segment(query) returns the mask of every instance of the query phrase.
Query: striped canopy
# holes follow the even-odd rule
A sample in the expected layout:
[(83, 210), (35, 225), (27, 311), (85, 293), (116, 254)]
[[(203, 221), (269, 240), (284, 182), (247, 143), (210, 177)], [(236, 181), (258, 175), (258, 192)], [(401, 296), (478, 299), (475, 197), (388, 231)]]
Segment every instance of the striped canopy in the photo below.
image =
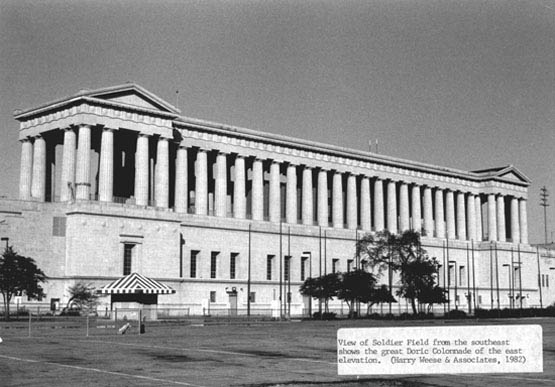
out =
[(135, 294), (139, 293), (146, 294), (170, 294), (177, 292), (168, 286), (157, 281), (143, 276), (137, 273), (132, 273), (100, 288), (98, 293), (105, 294)]

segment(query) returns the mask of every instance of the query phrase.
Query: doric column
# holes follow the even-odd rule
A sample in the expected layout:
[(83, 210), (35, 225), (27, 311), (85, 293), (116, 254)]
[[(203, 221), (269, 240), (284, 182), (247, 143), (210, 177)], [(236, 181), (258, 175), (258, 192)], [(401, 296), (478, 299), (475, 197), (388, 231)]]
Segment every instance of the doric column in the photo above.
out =
[(168, 139), (161, 136), (158, 138), (157, 145), (157, 152), (155, 170), (155, 203), (156, 207), (167, 208), (169, 199), (169, 148)]
[(343, 197), (342, 176), (339, 171), (335, 171), (333, 177), (332, 205), (332, 223), (334, 228), (343, 228), (344, 224), (343, 215)]
[(225, 217), (227, 214), (227, 209), (226, 205), (227, 197), (227, 154), (223, 152), (218, 152), (216, 159), (216, 168), (214, 200), (214, 206), (215, 208), (214, 215), (220, 217)]
[(303, 170), (302, 183), (302, 223), (305, 225), (313, 225), (313, 192), (312, 173), (312, 169), (308, 166), (304, 166)]
[(375, 231), (384, 231), (384, 211), (383, 188), (383, 182), (381, 179), (377, 178), (374, 183), (374, 223)]
[(447, 239), (455, 239), (456, 235), (455, 222), (454, 199), (453, 191), (447, 189), (446, 194), (446, 203), (445, 207), (446, 211), (446, 219)]
[(362, 230), (369, 231), (371, 230), (371, 208), (370, 185), (370, 180), (368, 176), (363, 176), (361, 180), (360, 209), (361, 222), (361, 226)]
[(401, 182), (399, 192), (400, 196), (399, 201), (399, 224), (400, 232), (405, 232), (403, 231), (409, 230), (410, 226), (409, 217), (409, 201), (408, 186), (405, 182)]
[(77, 163), (76, 168), (76, 199), (89, 200), (90, 198), (90, 163), (91, 135), (91, 127), (88, 125), (80, 125), (78, 135)]
[(114, 133), (113, 129), (104, 127), (102, 131), (99, 174), (99, 201), (107, 202), (111, 202), (113, 198), (114, 158)]
[(429, 237), (433, 236), (434, 225), (433, 218), (432, 189), (427, 185), (424, 189), (424, 196), (423, 200), (424, 208), (424, 234)]
[(482, 241), (483, 239), (482, 217), (482, 206), (481, 195), (477, 194), (475, 198), (475, 207), (476, 223), (475, 221), (476, 229), (476, 240), (478, 241)]
[(350, 229), (357, 229), (358, 225), (357, 206), (356, 176), (349, 173), (347, 181), (347, 216), (347, 227)]
[(467, 212), (468, 216), (467, 223), (467, 240), (477, 240), (476, 227), (476, 214), (475, 195), (469, 192), (467, 199)]
[(398, 233), (397, 220), (397, 211), (396, 188), (396, 183), (390, 179), (387, 183), (387, 229), (392, 233)]
[(233, 210), (233, 214), (235, 218), (244, 219), (246, 216), (246, 207), (245, 184), (245, 158), (241, 155), (237, 155), (235, 159), (234, 174), (234, 182), (233, 203), (234, 207)]
[(287, 167), (286, 176), (287, 180), (286, 185), (286, 222), (292, 224), (297, 223), (298, 214), (297, 197), (297, 184), (296, 165), (290, 163)]
[(519, 202), (519, 209), (520, 231), (520, 243), (524, 244), (528, 244), (528, 239), (527, 218), (527, 214), (526, 199), (520, 199)]
[(46, 166), (46, 144), (44, 138), (41, 136), (37, 136), (35, 139), (33, 150), (34, 151), (33, 158), (32, 177), (31, 194), (33, 198), (44, 203), (45, 199)]
[(63, 153), (62, 160), (62, 166), (60, 186), (60, 201), (64, 202), (70, 200), (74, 199), (75, 179), (76, 136), (76, 134), (72, 128), (65, 128), (64, 133)]
[(208, 181), (207, 150), (205, 149), (199, 148), (197, 155), (196, 163), (195, 184), (195, 213), (201, 215), (207, 215), (208, 207)]
[(489, 194), (488, 197), (488, 240), (493, 241), (497, 241), (497, 230), (496, 207), (496, 202), (494, 194)]
[(328, 220), (329, 216), (328, 209), (328, 192), (327, 171), (323, 169), (320, 169), (318, 175), (318, 190), (317, 195), (318, 203), (318, 214), (317, 212), (318, 220), (318, 225), (321, 226), (327, 227), (329, 224)]
[(458, 239), (463, 240), (467, 240), (466, 230), (466, 226), (465, 203), (465, 196), (463, 192), (458, 192), (457, 195), (457, 233)]
[(175, 189), (175, 208), (176, 212), (182, 213), (187, 212), (188, 202), (188, 162), (187, 149), (184, 145), (180, 144), (177, 150), (176, 155)]
[(270, 173), (269, 196), (269, 220), (272, 222), (280, 222), (281, 218), (281, 208), (280, 185), (280, 162), (276, 160), (272, 160), (270, 167)]
[(20, 178), (19, 197), (22, 200), (29, 200), (31, 197), (32, 171), (33, 167), (33, 145), (29, 138), (24, 138), (26, 139), (21, 140), (22, 145), (21, 150)]
[(511, 209), (510, 213), (511, 219), (511, 235), (512, 243), (520, 243), (520, 231), (519, 218), (518, 199), (515, 197), (511, 197)]
[(412, 199), (411, 197), (412, 211), (412, 230), (416, 231), (420, 233), (422, 228), (421, 220), (422, 216), (421, 211), (421, 194), (419, 185), (413, 184), (411, 192)]
[(251, 193), (252, 197), (251, 204), (252, 220), (263, 220), (263, 164), (261, 159), (256, 158), (253, 160), (252, 175), (252, 191)]
[(506, 236), (505, 217), (505, 213), (504, 196), (500, 194), (497, 198), (497, 219), (498, 241), (503, 242), (507, 241), (506, 240)]
[(135, 164), (135, 182), (134, 193), (137, 205), (142, 206), (148, 205), (149, 179), (149, 136), (140, 132), (137, 137)]
[(443, 190), (439, 188), (436, 188), (435, 195), (435, 229), (437, 238), (446, 238), (445, 232), (444, 211)]

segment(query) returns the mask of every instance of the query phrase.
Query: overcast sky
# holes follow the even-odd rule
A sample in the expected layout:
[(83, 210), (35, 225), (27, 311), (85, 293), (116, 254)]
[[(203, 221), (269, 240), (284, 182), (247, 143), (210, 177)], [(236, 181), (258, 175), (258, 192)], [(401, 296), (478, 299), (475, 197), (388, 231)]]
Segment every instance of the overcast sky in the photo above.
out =
[(133, 81), (173, 104), (179, 88), (179, 108), (187, 116), (365, 150), (369, 140), (379, 140), (379, 152), (401, 158), (469, 170), (513, 164), (533, 181), (529, 191), (529, 226), (531, 243), (543, 241), (543, 212), (539, 204), (539, 188), (544, 185), (551, 191), (551, 206), (548, 211), (548, 232), (555, 231), (555, 0), (503, 1), (229, 1), (0, 1), (0, 162), (0, 195), (18, 196), (20, 150), (13, 110), (27, 108), (89, 88), (98, 88)]

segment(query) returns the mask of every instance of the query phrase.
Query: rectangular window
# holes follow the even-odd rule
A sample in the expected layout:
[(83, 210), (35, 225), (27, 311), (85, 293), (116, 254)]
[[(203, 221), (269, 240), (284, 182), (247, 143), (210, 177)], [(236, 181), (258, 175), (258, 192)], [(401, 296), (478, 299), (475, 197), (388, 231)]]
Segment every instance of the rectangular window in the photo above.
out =
[(546, 274), (546, 287), (549, 287), (549, 275)]
[(466, 286), (466, 275), (465, 266), (460, 266), (459, 269), (459, 285), (462, 286)]
[(255, 303), (256, 301), (255, 302), (256, 298), (256, 293), (254, 292), (250, 292), (250, 302)]
[(339, 259), (335, 258), (333, 259), (332, 260), (332, 273), (336, 273), (338, 270), (339, 263)]
[(301, 277), (301, 281), (303, 281), (305, 280), (306, 272), (306, 262), (308, 258), (306, 257), (301, 257), (301, 265), (300, 269)]
[(273, 263), (274, 255), (267, 255), (267, 280), (272, 280), (272, 275)]
[(449, 277), (449, 286), (455, 286), (456, 282), (456, 271), (454, 266), (453, 265), (449, 265), (449, 273), (448, 271)]
[(290, 265), (291, 257), (289, 256), (285, 256), (284, 263), (284, 280), (287, 281), (290, 279)]
[(66, 217), (54, 217), (53, 220), (53, 230), (52, 234), (53, 236), (64, 237), (66, 236)]
[(127, 275), (131, 274), (132, 266), (132, 258), (134, 245), (132, 244), (124, 244), (123, 268), (123, 275)]
[(482, 302), (482, 295), (479, 295), (478, 298), (478, 304), (481, 304)]
[(353, 266), (353, 259), (348, 259), (347, 262), (347, 272), (350, 272), (352, 270)]
[(190, 260), (190, 278), (196, 278), (197, 266), (197, 259), (199, 252), (200, 251), (194, 250), (191, 251)]
[(219, 254), (219, 252), (211, 252), (211, 256), (210, 273), (210, 278), (214, 279), (215, 277), (216, 279), (217, 269), (217, 258)]
[(215, 303), (216, 301), (216, 291), (210, 291), (210, 302)]
[(235, 279), (236, 277), (236, 264), (238, 253), (231, 253), (230, 258), (230, 279)]

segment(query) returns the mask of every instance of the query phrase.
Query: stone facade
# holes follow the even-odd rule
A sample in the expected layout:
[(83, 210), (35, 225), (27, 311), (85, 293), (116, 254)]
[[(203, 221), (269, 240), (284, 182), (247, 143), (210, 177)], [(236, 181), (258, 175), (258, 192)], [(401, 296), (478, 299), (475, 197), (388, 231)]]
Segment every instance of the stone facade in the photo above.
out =
[(336, 269), (344, 272), (353, 261), (355, 241), (365, 233), (387, 229), (396, 232), (412, 229), (422, 232), (424, 248), (442, 264), (441, 286), (449, 276), (460, 300), (455, 307), (466, 308), (466, 293), (476, 293), (481, 307), (508, 306), (513, 293), (522, 294), (525, 305), (540, 305), (538, 274), (547, 274), (552, 280), (542, 293), (542, 304), (554, 302), (555, 266), (553, 258), (546, 251), (539, 254), (528, 243), (527, 216), (527, 188), (530, 181), (513, 166), (468, 172), (397, 159), (390, 157), (183, 117), (176, 108), (135, 84), (87, 91), (29, 110), (14, 113), (20, 123), (21, 159), (19, 200), (0, 201), (1, 231), (20, 252), (35, 258), (50, 278), (47, 287), (48, 296), (64, 299), (67, 287), (77, 281), (92, 282), (97, 288), (123, 275), (124, 248), (131, 255), (131, 270), (162, 281), (175, 289), (177, 294), (160, 297), (159, 303), (182, 305), (227, 305), (229, 289), (237, 288), (240, 308), (246, 308), (249, 247), (250, 238), (251, 292), (255, 292), (253, 306), (262, 309), (275, 308), (286, 295), (285, 267), (289, 258), (292, 311), (306, 309), (308, 301), (297, 292), (303, 279)]

